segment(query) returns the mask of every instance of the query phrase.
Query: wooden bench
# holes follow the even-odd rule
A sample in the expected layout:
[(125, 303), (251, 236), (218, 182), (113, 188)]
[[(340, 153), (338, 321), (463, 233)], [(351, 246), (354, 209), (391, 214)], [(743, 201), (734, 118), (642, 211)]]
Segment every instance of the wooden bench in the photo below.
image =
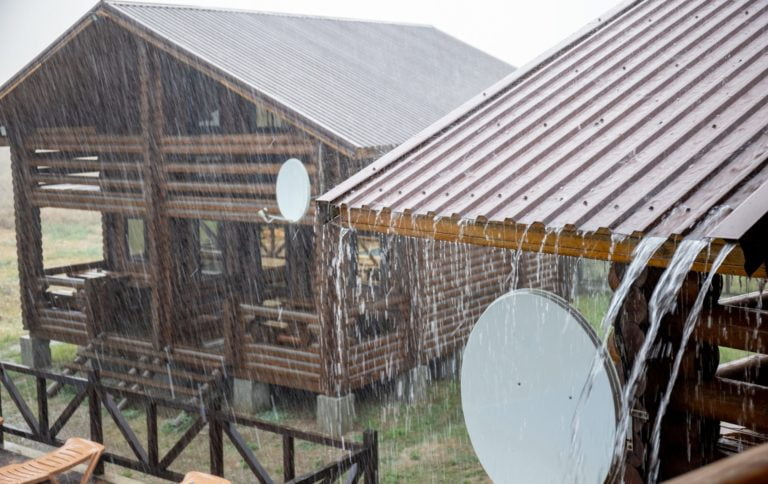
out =
[(23, 463), (13, 464), (0, 468), (0, 483), (36, 483), (48, 481), (55, 483), (59, 482), (56, 476), (60, 475), (85, 462), (89, 462), (87, 469), (83, 474), (80, 483), (84, 484), (88, 482), (104, 450), (103, 445), (82, 438), (69, 438), (63, 446), (43, 456)]
[(223, 478), (200, 472), (193, 471), (186, 474), (181, 484), (231, 484), (231, 481)]

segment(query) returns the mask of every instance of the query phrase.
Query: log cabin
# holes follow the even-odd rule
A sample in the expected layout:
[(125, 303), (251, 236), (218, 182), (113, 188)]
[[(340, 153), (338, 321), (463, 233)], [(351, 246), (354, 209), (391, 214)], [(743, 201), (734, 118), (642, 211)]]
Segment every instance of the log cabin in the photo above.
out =
[[(73, 371), (91, 362), (102, 366), (102, 375), (139, 388), (169, 387), (178, 395), (192, 395), (215, 374), (331, 395), (407, 371), (405, 341), (411, 306), (403, 288), (407, 278), (388, 277), (396, 267), (386, 267), (390, 247), (379, 235), (355, 234), (354, 265), (322, 264), (332, 255), (316, 236), (313, 209), (297, 224), (276, 221), (275, 178), (282, 163), (293, 157), (303, 162), (310, 176), (313, 196), (330, 188), (512, 70), (510, 66), (431, 27), (425, 26), (151, 4), (101, 2), (0, 89), (0, 116), (11, 148), (23, 321), (38, 351), (51, 339), (82, 346)], [(40, 211), (52, 208), (100, 213), (104, 256), (57, 267), (45, 265)], [(338, 340), (335, 310), (322, 284), (336, 284), (336, 270), (350, 270), (369, 296), (345, 307), (343, 317), (356, 320), (356, 333), (343, 336), (354, 346), (339, 370), (335, 356)], [(454, 323), (460, 316), (455, 309), (439, 316)]]
[[(624, 454), (622, 482), (637, 483), (682, 476), (678, 482), (703, 482), (721, 472), (712, 482), (764, 482), (768, 477), (764, 457), (767, 446), (698, 474), (683, 474), (768, 441), (768, 403), (765, 277), (768, 270), (768, 105), (765, 93), (768, 88), (768, 9), (743, 1), (625, 1), (525, 67), (515, 72), (318, 199), (317, 208), (328, 232), (359, 230), (433, 241), (597, 259), (612, 263), (609, 282), (616, 289), (636, 246), (653, 235), (659, 242), (641, 275), (634, 282), (613, 325), (615, 364), (624, 381), (647, 337), (652, 354), (633, 400), (632, 424)], [(684, 239), (706, 240), (708, 245), (682, 273), (685, 278), (674, 309), (662, 318), (658, 335), (653, 339), (649, 322), (651, 296)], [(660, 423), (659, 474), (654, 477), (650, 462), (651, 428), (660, 410), (663, 393), (673, 384), (669, 406)], [(753, 292), (722, 298), (724, 276), (757, 278)], [(757, 353), (734, 363), (719, 366), (719, 346)], [(690, 339), (683, 340), (684, 327), (700, 291), (706, 291), (702, 312), (695, 317)], [(727, 254), (708, 287), (703, 283), (722, 249)], [(681, 352), (680, 372), (672, 384), (672, 361)]]

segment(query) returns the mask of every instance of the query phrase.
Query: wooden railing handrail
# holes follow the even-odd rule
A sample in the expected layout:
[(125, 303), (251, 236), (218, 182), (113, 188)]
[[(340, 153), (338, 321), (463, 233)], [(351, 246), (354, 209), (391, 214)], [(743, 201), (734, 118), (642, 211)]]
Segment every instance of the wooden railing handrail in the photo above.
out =
[(98, 261), (94, 261), (63, 266), (48, 268), (43, 271), (44, 275), (55, 275), (60, 274), (77, 272), (89, 270), (94, 269), (99, 269), (103, 268), (105, 264), (105, 260), (100, 260)]
[(768, 444), (762, 444), (746, 451), (715, 462), (667, 481), (668, 484), (692, 484), (696, 483), (719, 484), (740, 484), (768, 482)]
[[(7, 419), (0, 428), (0, 445), (3, 440), (3, 432), (58, 447), (64, 443), (57, 435), (84, 401), (88, 399), (92, 441), (103, 443), (102, 408), (112, 418), (134, 454), (131, 458), (105, 451), (101, 461), (111, 463), (166, 479), (178, 481), (182, 475), (168, 468), (207, 424), (210, 428), (211, 473), (223, 476), (223, 437), (227, 437), (244, 459), (256, 478), (263, 483), (272, 481), (235, 426), (246, 426), (281, 435), (283, 439), (284, 480), (288, 482), (319, 482), (331, 477), (339, 477), (348, 470), (365, 476), (367, 482), (375, 482), (378, 457), (376, 432), (365, 431), (362, 442), (349, 441), (317, 433), (293, 428), (223, 409), (217, 391), (205, 406), (160, 398), (125, 388), (107, 386), (102, 383), (98, 369), (89, 369), (87, 379), (52, 372), (7, 362), (0, 362), (0, 380), (27, 424), (29, 430), (9, 424)], [(190, 428), (161, 460), (159, 452), (157, 433), (158, 406), (183, 411), (197, 418)], [(348, 452), (335, 462), (295, 479), (295, 439), (340, 449)], [(132, 430), (115, 403), (115, 397), (129, 398), (146, 408), (149, 430), (146, 447)], [(49, 420), (47, 389), (48, 380), (75, 387), (76, 394), (53, 424)], [(9, 372), (32, 376), (37, 380), (37, 416), (27, 403), (9, 376)]]
[(239, 306), (242, 311), (247, 312), (249, 316), (254, 316), (279, 320), (284, 321), (298, 322), (312, 324), (317, 324), (319, 319), (317, 314), (286, 309), (257, 306), (241, 303)]

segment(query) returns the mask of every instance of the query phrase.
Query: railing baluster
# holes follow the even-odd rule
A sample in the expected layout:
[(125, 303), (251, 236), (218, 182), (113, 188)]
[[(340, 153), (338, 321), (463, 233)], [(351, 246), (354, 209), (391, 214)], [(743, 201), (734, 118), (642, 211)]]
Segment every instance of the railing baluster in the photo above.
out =
[(368, 458), (365, 464), (365, 480), (366, 484), (374, 484), (378, 483), (378, 436), (376, 431), (372, 430), (366, 430), (363, 435), (363, 441), (365, 446), (368, 451)]
[[(209, 427), (209, 449), (212, 474), (224, 476), (224, 435), (226, 434), (257, 480), (264, 483), (272, 483), (272, 479), (236, 428), (237, 424), (281, 435), (283, 448), (283, 472), (286, 482), (322, 482), (339, 479), (347, 472), (347, 482), (353, 483), (363, 476), (366, 482), (376, 483), (378, 478), (378, 448), (376, 432), (368, 431), (363, 434), (363, 443), (339, 440), (325, 435), (293, 429), (258, 419), (222, 411), (221, 388), (214, 389), (206, 408), (201, 409), (196, 405), (171, 401), (163, 398), (153, 398), (143, 393), (101, 385), (99, 368), (89, 365), (87, 380), (67, 375), (59, 375), (46, 370), (34, 369), (11, 363), (4, 363), (0, 368), (0, 381), (32, 431), (21, 429), (9, 424), (0, 430), (0, 447), (3, 443), (3, 433), (10, 433), (30, 440), (56, 445), (62, 445), (56, 436), (85, 398), (88, 398), (88, 411), (90, 423), (90, 440), (104, 444), (102, 405), (110, 413), (138, 459), (124, 457), (106, 450), (95, 469), (96, 475), (103, 475), (106, 462), (171, 480), (179, 480), (184, 476), (168, 468), (207, 423)], [(200, 415), (163, 459), (159, 459), (158, 407), (170, 408)], [(296, 478), (295, 439), (345, 450), (348, 454), (320, 468)], [(146, 407), (148, 443), (146, 451), (120, 413), (107, 391), (138, 401)], [(51, 425), (46, 384), (51, 381), (74, 386), (78, 392)], [(38, 416), (34, 414), (9, 375), (9, 371), (36, 378)], [(4, 413), (0, 397), (0, 417)]]
[(50, 428), (49, 423), (47, 387), (45, 378), (41, 376), (36, 376), (36, 387), (38, 411), (38, 423), (40, 435), (44, 440), (48, 440), (50, 436), (49, 432)]
[(220, 409), (220, 404), (218, 395), (214, 395), (209, 404), (211, 410), (208, 414), (209, 436), (210, 472), (214, 475), (224, 477), (223, 449), (223, 431), (222, 424), (218, 419), (217, 414)]
[(154, 469), (158, 467), (159, 457), (158, 431), (157, 412), (157, 404), (154, 400), (150, 400), (147, 404), (146, 408), (147, 430), (147, 440), (149, 465)]
[[(0, 447), (4, 447), (4, 434), (3, 429), (1, 424), (0, 426)], [(0, 417), (4, 416), (3, 415), (2, 404), (2, 392), (0, 388)], [(1, 378), (4, 371), (1, 367), (0, 370), (0, 376)]]
[[(91, 441), (104, 444), (100, 402), (97, 387), (99, 376), (97, 370), (91, 369), (88, 373), (88, 394), (89, 408), (90, 430)], [(94, 475), (103, 475), (104, 471), (103, 459), (101, 458), (94, 471)]]
[(295, 477), (295, 463), (294, 442), (294, 438), (289, 435), (285, 434), (283, 436), (283, 466), (284, 480), (289, 481)]

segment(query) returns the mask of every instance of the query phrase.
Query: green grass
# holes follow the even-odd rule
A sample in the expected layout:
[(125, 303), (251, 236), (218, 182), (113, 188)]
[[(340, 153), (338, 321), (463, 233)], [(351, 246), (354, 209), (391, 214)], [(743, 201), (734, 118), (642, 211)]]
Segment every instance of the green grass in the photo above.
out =
[(63, 343), (51, 344), (51, 357), (52, 363), (56, 365), (71, 364), (75, 359), (77, 350), (77, 346), (72, 344)]
[(573, 306), (584, 316), (587, 321), (598, 334), (601, 339), (604, 336), (600, 330), (602, 319), (607, 312), (613, 294), (602, 292), (587, 296), (577, 296), (573, 302)]
[(726, 363), (749, 356), (754, 354), (754, 353), (742, 350), (731, 348), (723, 347), (719, 347), (720, 359), (720, 364)]

